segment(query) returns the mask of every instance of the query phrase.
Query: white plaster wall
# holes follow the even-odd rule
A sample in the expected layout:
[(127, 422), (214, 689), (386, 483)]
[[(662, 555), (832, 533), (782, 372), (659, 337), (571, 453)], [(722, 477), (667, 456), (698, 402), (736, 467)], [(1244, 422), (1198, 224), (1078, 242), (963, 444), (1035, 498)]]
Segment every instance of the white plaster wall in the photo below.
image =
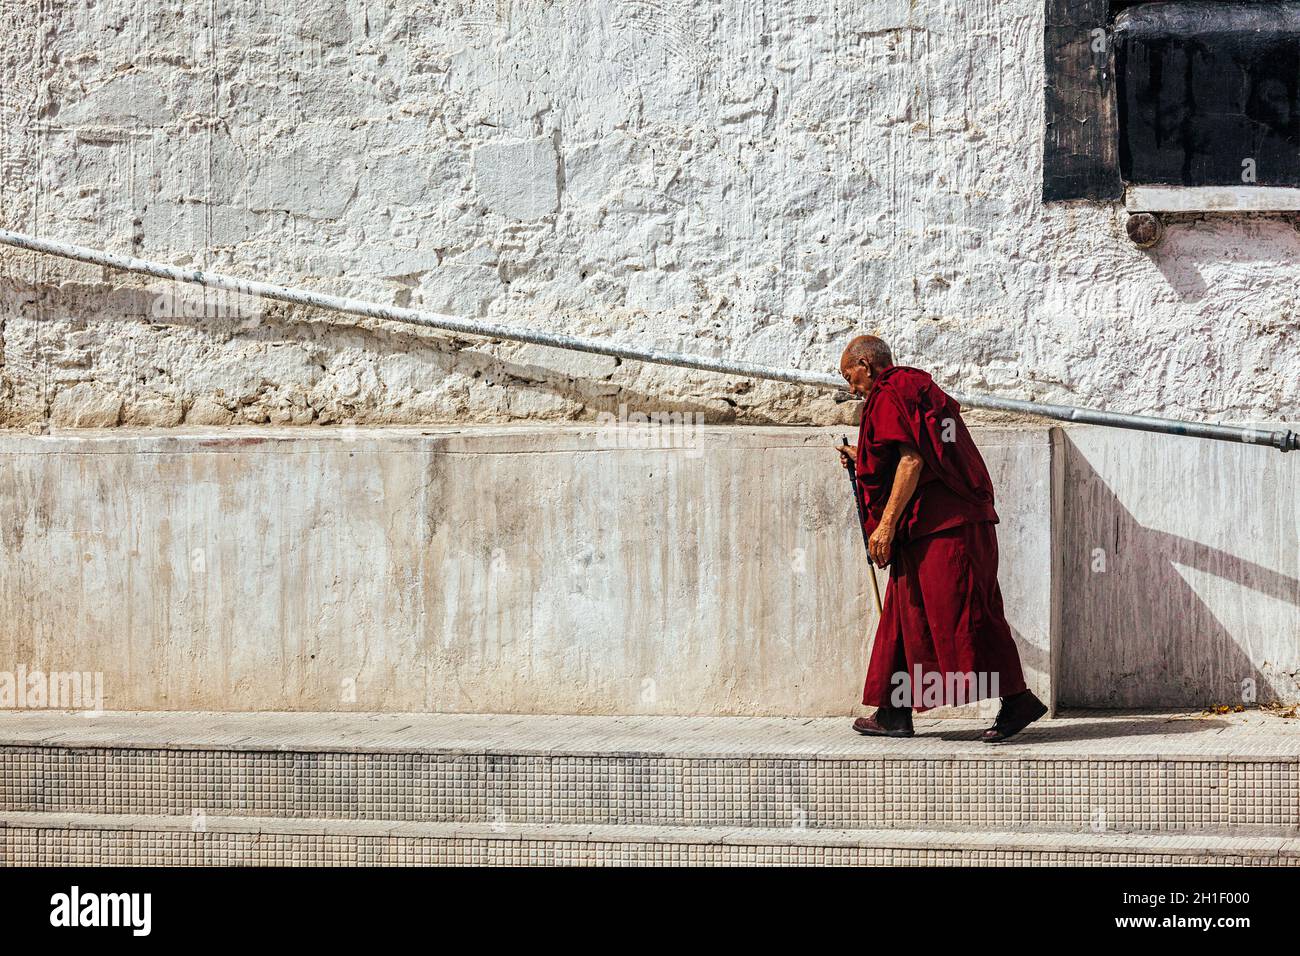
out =
[[(1116, 206), (1040, 204), (1042, 123), (1042, 0), (498, 0), (491, 2), (0, 0), (0, 224), (171, 262), (472, 315), (809, 368), (830, 369), (846, 336), (867, 329), (887, 335), (902, 361), (932, 368), (942, 381), (976, 392), (1226, 420), (1296, 418), (1300, 397), (1296, 278), (1300, 236), (1283, 220), (1218, 218), (1177, 226), (1154, 253), (1132, 248)], [(137, 279), (3, 249), (0, 253), (0, 422), (56, 425), (395, 422), (581, 418), (618, 404), (703, 410), (715, 421), (839, 422), (851, 409), (804, 390), (398, 330), (278, 305), (255, 320), (150, 319), (153, 297)]]

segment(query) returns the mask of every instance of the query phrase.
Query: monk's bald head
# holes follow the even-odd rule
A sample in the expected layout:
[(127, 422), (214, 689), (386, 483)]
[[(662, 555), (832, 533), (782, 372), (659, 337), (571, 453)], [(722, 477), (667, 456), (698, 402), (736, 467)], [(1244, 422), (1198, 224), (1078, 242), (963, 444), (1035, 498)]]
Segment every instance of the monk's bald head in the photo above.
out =
[(841, 361), (841, 367), (863, 361), (877, 371), (881, 371), (893, 364), (892, 352), (883, 339), (873, 335), (861, 335), (852, 339), (845, 348)]
[(871, 335), (861, 335), (852, 339), (845, 348), (841, 360), (841, 372), (849, 385), (850, 391), (854, 394), (865, 398), (875, 383), (876, 376), (893, 365), (893, 357), (888, 345), (879, 337)]

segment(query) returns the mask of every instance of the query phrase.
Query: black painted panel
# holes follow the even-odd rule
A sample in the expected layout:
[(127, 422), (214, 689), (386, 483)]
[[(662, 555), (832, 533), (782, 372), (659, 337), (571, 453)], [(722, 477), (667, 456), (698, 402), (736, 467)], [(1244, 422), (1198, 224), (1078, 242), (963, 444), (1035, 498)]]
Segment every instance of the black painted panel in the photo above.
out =
[(1104, 200), (1119, 198), (1122, 193), (1119, 171), (1113, 88), (1109, 55), (1104, 36), (1108, 11), (1107, 0), (1046, 0), (1044, 39), (1045, 83), (1045, 126), (1042, 194), (1044, 202), (1079, 199)]
[(1119, 161), (1124, 180), (1140, 184), (1243, 185), (1244, 160), (1252, 160), (1256, 185), (1300, 185), (1300, 2), (1217, 3), (1213, 2), (1155, 2), (1128, 8), (1116, 18), (1113, 37), (1119, 112)]

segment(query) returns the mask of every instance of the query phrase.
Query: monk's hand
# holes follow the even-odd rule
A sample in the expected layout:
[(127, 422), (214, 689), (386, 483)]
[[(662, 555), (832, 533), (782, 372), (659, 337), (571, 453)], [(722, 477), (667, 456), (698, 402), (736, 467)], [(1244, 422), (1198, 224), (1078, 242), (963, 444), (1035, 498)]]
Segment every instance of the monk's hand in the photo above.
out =
[(857, 459), (857, 451), (856, 446), (846, 444), (835, 447), (840, 455), (842, 465), (846, 468), (854, 466)]
[(868, 548), (870, 556), (877, 566), (883, 568), (888, 566), (892, 551), (892, 546), (895, 534), (895, 529), (893, 525), (887, 522), (882, 522), (871, 534), (868, 541)]

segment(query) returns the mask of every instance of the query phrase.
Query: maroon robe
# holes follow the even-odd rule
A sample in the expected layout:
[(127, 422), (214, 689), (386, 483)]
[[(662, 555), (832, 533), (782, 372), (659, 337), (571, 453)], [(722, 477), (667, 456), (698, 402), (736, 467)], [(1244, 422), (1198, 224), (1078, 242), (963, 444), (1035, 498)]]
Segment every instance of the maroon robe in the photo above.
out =
[(998, 556), (993, 488), (988, 471), (961, 417), (959, 405), (920, 370), (895, 365), (881, 373), (864, 406), (858, 439), (857, 478), (865, 509), (867, 534), (876, 529), (890, 493), (903, 444), (917, 449), (923, 463), (917, 489), (902, 511), (893, 543), (884, 608), (873, 645), (864, 691), (863, 704), (911, 706), (918, 711), (1018, 693), (1026, 688), (1018, 652), (1004, 614), (997, 574)]

